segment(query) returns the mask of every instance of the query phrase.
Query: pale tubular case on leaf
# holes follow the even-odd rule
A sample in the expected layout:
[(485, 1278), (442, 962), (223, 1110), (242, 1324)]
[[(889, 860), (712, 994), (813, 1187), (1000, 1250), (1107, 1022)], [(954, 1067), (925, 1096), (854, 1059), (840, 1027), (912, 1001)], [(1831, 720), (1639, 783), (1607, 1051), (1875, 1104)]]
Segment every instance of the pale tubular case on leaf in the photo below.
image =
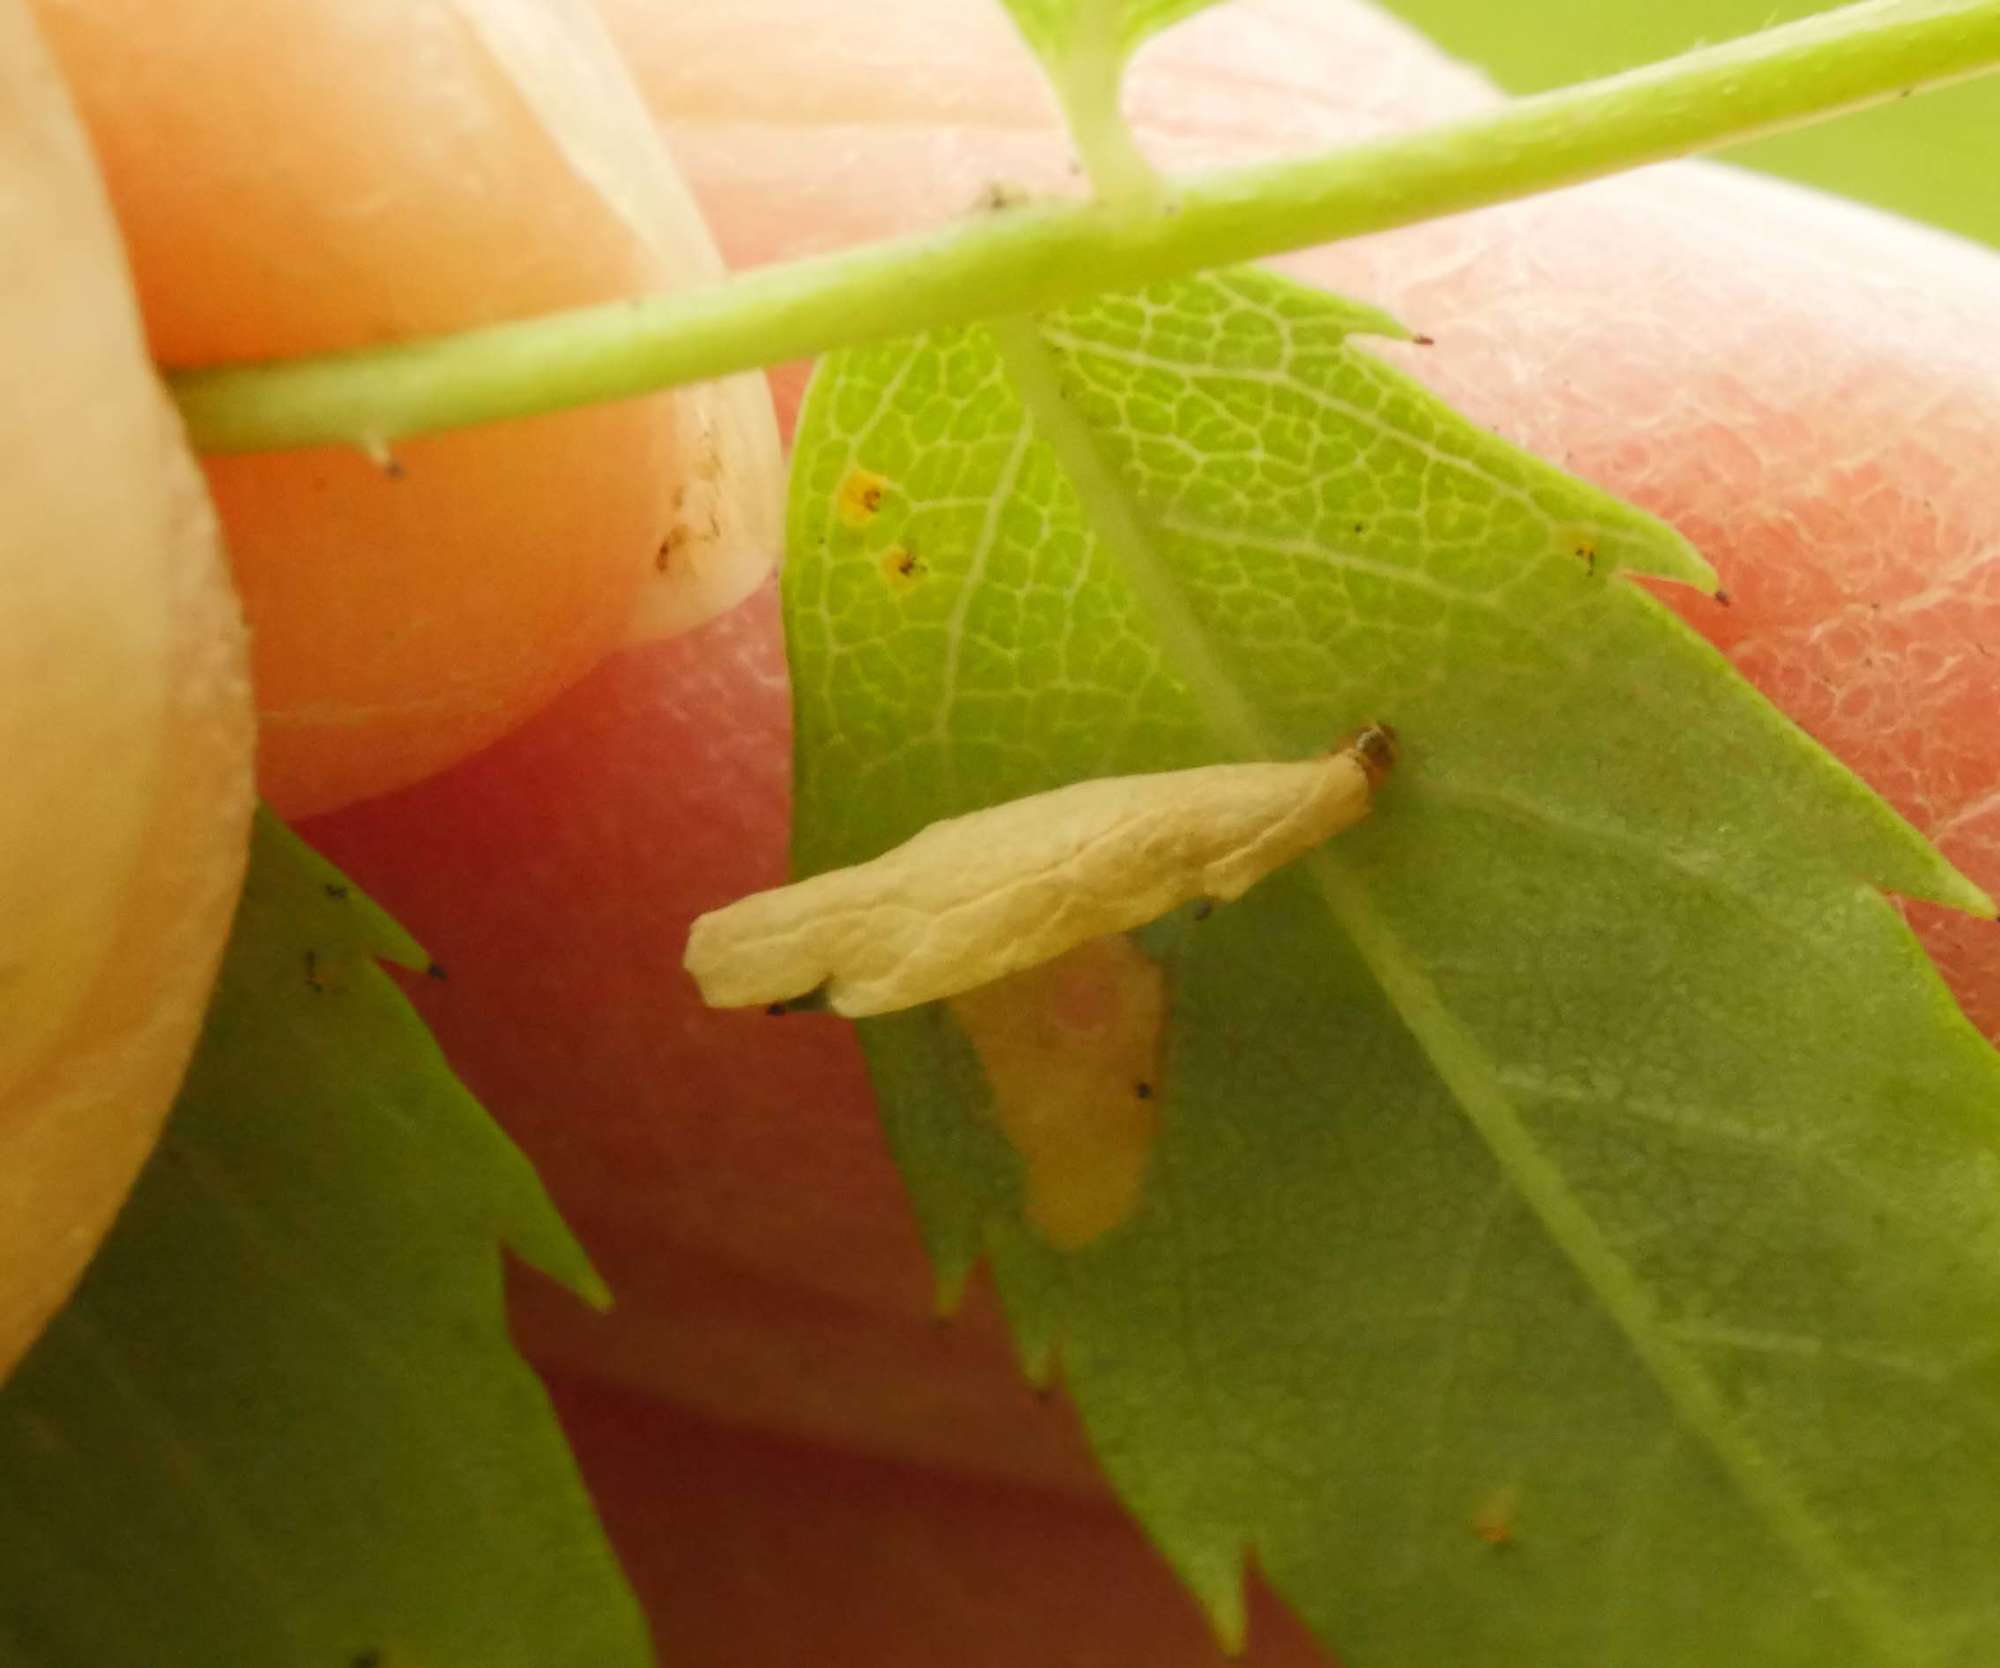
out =
[(1227, 764), (1086, 781), (933, 824), (879, 858), (748, 897), (695, 921), (684, 961), (712, 1007), (767, 1006), (819, 993), (827, 1007), (849, 1018), (888, 1013), (958, 994), (1046, 962), (1089, 939), (1142, 926), (1193, 898), (1227, 901), (1363, 817), (1394, 756), (1394, 732), (1376, 724), (1332, 754), (1295, 762)]

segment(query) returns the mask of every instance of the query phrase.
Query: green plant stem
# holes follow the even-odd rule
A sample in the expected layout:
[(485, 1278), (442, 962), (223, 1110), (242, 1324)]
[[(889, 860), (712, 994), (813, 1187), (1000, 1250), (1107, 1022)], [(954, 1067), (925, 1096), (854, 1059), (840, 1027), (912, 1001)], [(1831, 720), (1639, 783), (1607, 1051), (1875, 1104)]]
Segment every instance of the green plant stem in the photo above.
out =
[(991, 212), (929, 233), (759, 270), (705, 289), (575, 311), (437, 338), (312, 359), (181, 372), (169, 378), (197, 448), (218, 454), (334, 443), (377, 447), (399, 437), (612, 400), (852, 345), (1051, 306), (1223, 264), (1423, 221), (1761, 135), (2000, 67), (2000, 0), (1870, 0), (1863, 3), (1607, 79), (1511, 103), (1475, 118), (1318, 157), (1214, 172), (1177, 181), (1159, 209), (1141, 214), (1102, 204), (1045, 201)]
[(1122, 114), (1119, 94), (1128, 50), (1119, 32), (1120, 18), (1117, 0), (1095, 0), (1078, 8), (1075, 34), (1067, 58), (1045, 64), (1097, 203), (1127, 215), (1159, 214), (1165, 202), (1163, 183), (1143, 154)]

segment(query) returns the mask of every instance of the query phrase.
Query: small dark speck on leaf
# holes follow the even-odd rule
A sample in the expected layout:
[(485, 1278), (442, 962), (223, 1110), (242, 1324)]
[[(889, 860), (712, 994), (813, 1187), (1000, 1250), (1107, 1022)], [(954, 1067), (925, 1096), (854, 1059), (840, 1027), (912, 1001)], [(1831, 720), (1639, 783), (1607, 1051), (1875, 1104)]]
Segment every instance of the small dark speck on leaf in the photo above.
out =
[(1732, 599), (1729, 592), (1719, 588), (1714, 594), (1714, 600), (1723, 607), (1732, 607)]
[(439, 963), (431, 962), (425, 968), (425, 976), (430, 979), (441, 982), (447, 980), (448, 976), (447, 969)]
[(335, 883), (326, 883), (322, 889), (328, 898), (338, 901), (345, 901), (350, 896), (350, 889), (347, 885)]
[(1435, 338), (1427, 334), (1417, 333), (1412, 335), (1409, 339), (1414, 346), (1427, 347), (1435, 345)]
[(767, 1015), (773, 1017), (783, 1017), (790, 1011), (784, 1002), (772, 1002), (764, 1009)]
[(1366, 522), (1357, 521), (1352, 524), (1352, 532), (1358, 535), (1364, 533), (1366, 529)]
[(369, 1648), (355, 1653), (350, 1660), (348, 1668), (382, 1668), (385, 1659), (382, 1651), (378, 1648)]
[(1141, 1081), (1135, 1084), (1135, 1096), (1142, 1101), (1152, 1099), (1154, 1092), (1153, 1087), (1149, 1082)]
[(304, 977), (307, 986), (315, 995), (324, 994), (326, 987), (319, 974), (318, 957), (317, 951), (313, 949), (306, 949), (303, 954)]
[(890, 582), (906, 589), (928, 573), (927, 565), (914, 550), (905, 545), (893, 545), (882, 553), (879, 564), (882, 573)]
[(1205, 921), (1214, 913), (1215, 901), (1211, 898), (1202, 898), (1195, 904), (1192, 914), (1194, 920), (1198, 922)]

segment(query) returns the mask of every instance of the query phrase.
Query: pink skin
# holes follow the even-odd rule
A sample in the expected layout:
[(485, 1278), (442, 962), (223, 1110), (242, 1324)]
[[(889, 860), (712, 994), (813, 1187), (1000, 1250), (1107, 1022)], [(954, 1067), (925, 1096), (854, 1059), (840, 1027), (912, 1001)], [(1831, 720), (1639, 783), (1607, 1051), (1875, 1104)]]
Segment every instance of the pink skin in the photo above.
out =
[[(332, 350), (634, 295), (708, 277), (717, 265), (698, 217), (676, 213), (676, 186), (645, 109), (588, 5), (547, 0), (32, 0), (53, 56), (75, 98), (117, 217), (154, 360), (176, 367)], [(738, 526), (732, 483), (777, 475), (777, 448), (762, 401), (740, 410), (712, 388), (414, 439), (397, 445), (393, 472), (355, 445), (204, 460), (238, 595), (250, 626), (260, 791), (286, 816), (310, 816), (426, 777), (503, 735), (655, 618), (702, 619), (750, 591), (769, 568), (767, 543)], [(676, 531), (702, 544), (707, 581), (697, 590), (657, 562), (662, 539)], [(676, 480), (708, 463), (720, 514), (684, 519)]]
[[(1100, 1492), (1066, 1405), (1025, 1391), (983, 1289), (952, 1329), (931, 1320), (930, 1282), (845, 1024), (704, 1011), (678, 963), (694, 914), (783, 877), (790, 734), (775, 604), (769, 592), (701, 633), (616, 656), (521, 731), (441, 778), (310, 826), (307, 832), (404, 918), (452, 973), (415, 994), (464, 1076), (529, 1150), (622, 1301), (604, 1320), (524, 1283), (517, 1314), (527, 1348), (552, 1371), (642, 1590), (700, 1629), (830, 1627), (844, 1585), (882, 1584), (862, 1605), (892, 1634), (906, 1606), (888, 1574), (936, 1511), (925, 1557), (960, 1569), (911, 1600), (945, 1637), (976, 1626), (992, 1569), (1020, 1574), (1017, 1623), (1111, 1651), (1161, 1605), (1093, 1497)], [(2000, 504), (1991, 488), (1990, 437), (2000, 431), (2000, 273), (1990, 255), (1863, 211), (1709, 167), (1685, 166), (1297, 258), (1289, 268), (1389, 306), (1439, 345), (1385, 348), (1482, 422), (1669, 518), (1717, 565), (1734, 605), (1666, 593), (1798, 722), (1861, 772), (1983, 886), (2000, 891), (2000, 665), (1984, 644), (2000, 604)], [(1063, 182), (1062, 150), (1033, 77), (979, 8), (924, 30), (846, 16), (811, 0), (763, 0), (740, 37), (708, 9), (620, 1), (607, 9), (735, 265), (937, 222), (994, 179)], [(1208, 13), (1147, 53), (1129, 101), (1155, 153), (1176, 165), (1319, 145), (1469, 108), (1491, 95), (1394, 26), (1356, 7), (1272, 0)], [(830, 1574), (784, 1594), (718, 1581), (703, 1513), (725, 1497), (732, 1534), (809, 1515)], [(1915, 919), (1975, 1020), (2000, 1031), (2000, 930), (1924, 909)], [(843, 1458), (790, 1456), (774, 1436), (709, 1439), (676, 1414), (579, 1387), (588, 1378), (746, 1427), (848, 1448)], [(664, 1452), (689, 1456), (699, 1509), (638, 1481)], [(1148, 1661), (1213, 1661), (1186, 1607)], [(1295, 1633), (1261, 1613), (1255, 1661), (1310, 1661)], [(1046, 1586), (1029, 1579), (1034, 1537), (981, 1541), (982, 1499), (993, 1523), (1039, 1522)], [(716, 68), (753, 37), (775, 63), (756, 84)], [(1079, 1588), (1063, 1571), (1078, 1557), (1134, 1574)], [(1373, 88), (1359, 108), (1332, 106), (1323, 88)], [(718, 1451), (741, 1460), (744, 1489), (725, 1488)]]
[[(576, 1381), (558, 1381), (555, 1398), (603, 1514), (638, 1589), (655, 1599), (665, 1659), (713, 1668), (762, 1668), (807, 1660), (817, 1668), (1102, 1668), (1109, 1664), (1225, 1667), (1161, 1561), (1109, 1502), (1073, 1502), (1015, 1483), (957, 1476), (703, 1420), (667, 1403)], [(1256, 1585), (1251, 1608), (1251, 1645), (1239, 1668), (1304, 1668), (1329, 1661), (1270, 1592)]]

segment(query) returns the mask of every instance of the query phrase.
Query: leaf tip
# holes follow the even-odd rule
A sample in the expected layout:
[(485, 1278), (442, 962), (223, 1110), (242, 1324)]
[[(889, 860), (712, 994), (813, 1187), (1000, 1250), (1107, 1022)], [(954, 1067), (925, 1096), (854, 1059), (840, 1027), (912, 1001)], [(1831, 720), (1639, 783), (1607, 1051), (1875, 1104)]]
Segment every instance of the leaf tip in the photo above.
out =
[(615, 1294), (596, 1269), (589, 1256), (545, 1192), (532, 1165), (518, 1149), (511, 1150), (520, 1189), (500, 1223), (499, 1238), (512, 1255), (601, 1314), (615, 1306)]
[(1979, 919), (1990, 921), (2000, 918), (2000, 909), (1991, 895), (1962, 874), (1955, 867), (1945, 864), (1944, 884), (1940, 888), (1941, 895), (1936, 901), (1947, 907)]
[(1047, 1394), (1055, 1385), (1058, 1367), (1058, 1349), (1053, 1335), (1042, 1330), (1030, 1335), (1024, 1330), (1018, 1335), (1017, 1344), (1021, 1371), (1031, 1388), (1038, 1394)]
[(932, 1304), (934, 1318), (942, 1323), (956, 1319), (963, 1305), (971, 1270), (970, 1263), (940, 1263), (935, 1267), (933, 1287)]
[(1659, 523), (1654, 537), (1648, 539), (1643, 548), (1626, 561), (1615, 563), (1616, 567), (1666, 581), (1686, 584), (1725, 606), (1729, 606), (1729, 596), (1722, 586), (1719, 574), (1686, 537), (1665, 523)]
[(587, 1261), (582, 1261), (572, 1272), (567, 1282), (570, 1290), (598, 1314), (608, 1312), (615, 1304), (614, 1294), (597, 1270)]
[(295, 895), (297, 908), (335, 943), (363, 949), (368, 955), (414, 971), (424, 971), (435, 965), (417, 941), (400, 923), (285, 823), (266, 805), (258, 805), (256, 837), (275, 858), (280, 856), (304, 881)]
[(1412, 329), (1391, 313), (1370, 303), (1338, 297), (1339, 311), (1345, 315), (1340, 321), (1342, 336), (1360, 335), (1407, 343), (1413, 346), (1429, 348), (1436, 345), (1436, 339), (1428, 333)]
[(1241, 1658), (1247, 1647), (1248, 1618), (1247, 1613), (1245, 1554), (1236, 1548), (1223, 1553), (1219, 1548), (1214, 1556), (1204, 1559), (1199, 1567), (1182, 1566), (1181, 1574), (1206, 1620), (1220, 1650), (1230, 1659)]

